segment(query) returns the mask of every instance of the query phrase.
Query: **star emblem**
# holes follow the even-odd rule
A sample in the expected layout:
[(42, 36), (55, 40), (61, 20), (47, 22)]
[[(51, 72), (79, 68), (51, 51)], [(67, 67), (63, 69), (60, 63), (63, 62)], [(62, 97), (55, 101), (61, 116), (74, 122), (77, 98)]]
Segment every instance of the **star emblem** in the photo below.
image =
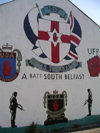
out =
[(62, 42), (60, 38), (61, 38), (62, 34), (57, 32), (55, 28), (53, 31), (54, 32), (48, 32), (48, 33), (50, 37), (48, 41), (53, 42), (54, 46), (56, 47), (57, 44)]

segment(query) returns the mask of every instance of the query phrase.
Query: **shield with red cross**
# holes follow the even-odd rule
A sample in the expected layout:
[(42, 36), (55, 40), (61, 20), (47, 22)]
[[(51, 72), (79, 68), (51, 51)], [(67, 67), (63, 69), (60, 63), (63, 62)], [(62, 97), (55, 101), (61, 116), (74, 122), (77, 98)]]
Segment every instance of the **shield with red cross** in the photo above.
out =
[(39, 42), (40, 47), (42, 50), (47, 56), (51, 61), (52, 62), (56, 64), (60, 62), (68, 53), (70, 49), (70, 25), (66, 23), (62, 22), (56, 21), (51, 20), (39, 19), (39, 28), (38, 32)]

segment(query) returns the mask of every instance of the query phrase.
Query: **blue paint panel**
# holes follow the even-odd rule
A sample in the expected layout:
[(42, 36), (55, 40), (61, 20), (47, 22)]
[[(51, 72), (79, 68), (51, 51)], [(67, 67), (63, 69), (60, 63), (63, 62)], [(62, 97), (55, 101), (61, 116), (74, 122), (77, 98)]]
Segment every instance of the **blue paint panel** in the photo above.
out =
[(28, 15), (28, 13), (26, 17), (25, 16), (24, 25), (24, 30), (26, 34), (26, 35), (30, 41), (33, 45), (34, 47), (33, 46), (34, 49), (38, 48), (35, 44), (37, 43), (35, 42), (39, 39), (38, 38), (33, 31), (30, 25)]
[[(13, 77), (15, 75), (16, 71), (16, 59), (5, 58), (1, 58), (0, 61), (0, 77), (7, 79), (9, 79)], [(11, 71), (9, 75), (10, 76), (5, 76), (3, 72), (3, 69), (5, 61), (9, 61), (10, 63), (10, 67), (12, 67)]]
[(79, 36), (81, 38), (82, 37), (82, 33), (81, 28), (78, 22), (74, 16), (74, 27), (72, 32)]

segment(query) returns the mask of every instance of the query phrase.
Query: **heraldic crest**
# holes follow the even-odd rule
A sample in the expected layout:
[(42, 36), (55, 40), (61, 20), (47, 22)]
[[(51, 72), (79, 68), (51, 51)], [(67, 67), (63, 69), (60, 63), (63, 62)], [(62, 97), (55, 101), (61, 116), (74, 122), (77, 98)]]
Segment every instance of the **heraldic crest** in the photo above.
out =
[(54, 90), (56, 91), (53, 91), (53, 94), (48, 93), (50, 92), (45, 92), (44, 97), (44, 108), (47, 108), (47, 112), (46, 110), (47, 116), (47, 120), (45, 120), (44, 125), (48, 125), (57, 123), (61, 123), (68, 122), (68, 119), (66, 118), (64, 113), (66, 109), (65, 108), (66, 104), (67, 106), (67, 95), (66, 91), (63, 91), (62, 94), (58, 94), (58, 91)]
[(8, 42), (7, 44), (2, 46), (2, 48), (0, 48), (0, 80), (7, 82), (8, 82), (12, 81), (18, 77), (20, 70), (20, 69), (22, 58), (21, 52), (17, 49), (14, 49), (12, 52), (13, 47), (12, 45), (8, 45)]
[[(33, 8), (29, 11), (24, 20), (24, 30), (27, 37), (30, 41), (33, 46), (32, 50), (34, 54), (38, 56), (37, 58), (33, 58), (29, 60), (26, 60), (26, 65), (28, 66), (35, 67), (44, 71), (53, 72), (63, 72), (71, 70), (71, 69), (80, 67), (81, 65), (81, 63), (77, 62), (78, 58), (78, 53), (77, 55), (76, 49), (79, 45), (81, 41), (82, 33), (81, 28), (77, 20), (72, 14), (72, 12), (69, 13), (71, 14), (67, 14), (66, 11), (59, 7), (51, 5), (47, 5), (43, 7), (40, 10), (38, 4), (35, 5), (37, 6)], [(63, 62), (64, 62), (64, 64), (67, 60), (67, 65), (61, 65), (59, 64)], [(73, 61), (72, 64), (68, 62), (70, 62), (71, 59)], [(48, 65), (47, 63), (48, 61), (49, 63)], [(50, 65), (53, 64), (55, 65)], [(70, 69), (69, 68), (70, 65)]]

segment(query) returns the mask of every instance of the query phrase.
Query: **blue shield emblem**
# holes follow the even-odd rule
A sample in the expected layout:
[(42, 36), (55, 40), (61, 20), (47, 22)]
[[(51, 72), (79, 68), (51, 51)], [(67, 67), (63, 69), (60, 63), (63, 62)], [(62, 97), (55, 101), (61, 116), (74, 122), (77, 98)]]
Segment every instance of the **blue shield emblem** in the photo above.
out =
[[(4, 51), (1, 49), (0, 50), (0, 80), (7, 82), (14, 80), (16, 78), (17, 78), (18, 75), (20, 70), (20, 65), (22, 64), (18, 63), (22, 60), (22, 57), (20, 51), (16, 49), (12, 51), (8, 52), (6, 51), (8, 50)], [(9, 48), (7, 44), (6, 48), (8, 49)]]
[(0, 54), (1, 55), (2, 55), (0, 58), (0, 78), (2, 79), (6, 79), (4, 80), (8, 79), (8, 80), (12, 78), (13, 78), (13, 77), (16, 73), (16, 53), (13, 53), (3, 52), (1, 53)]

